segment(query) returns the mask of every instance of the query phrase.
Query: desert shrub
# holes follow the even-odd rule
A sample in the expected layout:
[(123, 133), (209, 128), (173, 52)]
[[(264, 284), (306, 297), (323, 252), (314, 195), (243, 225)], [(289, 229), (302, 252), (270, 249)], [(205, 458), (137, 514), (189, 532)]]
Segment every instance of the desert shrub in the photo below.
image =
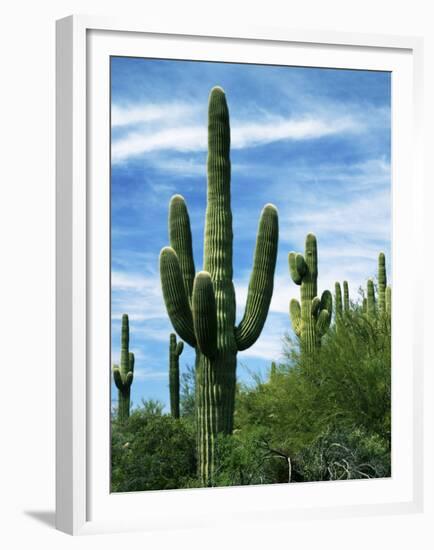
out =
[[(358, 306), (353, 306), (342, 324), (331, 328), (324, 339), (320, 350), (313, 356), (302, 354), (295, 343), (286, 337), (285, 359), (266, 380), (256, 379), (253, 387), (242, 387), (237, 399), (236, 427), (242, 430), (254, 426), (263, 428), (268, 447), (281, 455), (290, 457), (293, 466), (292, 481), (332, 479), (346, 476), (352, 478), (358, 473), (359, 477), (382, 477), (390, 475), (391, 399), (391, 370), (390, 325), (388, 319), (368, 319)], [(333, 470), (329, 462), (336, 453), (342, 460), (341, 464), (349, 463), (349, 473), (337, 469), (331, 473), (327, 469)], [(365, 470), (361, 464), (367, 464)]]
[(247, 429), (244, 434), (239, 429), (231, 436), (218, 436), (216, 447), (216, 461), (217, 467), (213, 481), (215, 486), (233, 486), (267, 484), (283, 482), (288, 482), (288, 466), (286, 461), (282, 462), (281, 458), (272, 452), (266, 444), (267, 437), (264, 428)]
[(113, 492), (120, 492), (182, 488), (188, 484), (190, 479), (196, 476), (195, 437), (190, 424), (181, 419), (175, 419), (168, 415), (162, 414), (162, 408), (154, 403), (145, 402), (142, 406), (133, 411), (125, 423), (119, 425), (116, 421), (112, 421), (112, 484), (111, 488)]
[(388, 442), (377, 434), (368, 434), (361, 427), (347, 428), (341, 426), (336, 429), (329, 428), (315, 439), (311, 445), (302, 450), (295, 459), (295, 466), (303, 481), (334, 480), (362, 479), (388, 477), (390, 476), (390, 451)]

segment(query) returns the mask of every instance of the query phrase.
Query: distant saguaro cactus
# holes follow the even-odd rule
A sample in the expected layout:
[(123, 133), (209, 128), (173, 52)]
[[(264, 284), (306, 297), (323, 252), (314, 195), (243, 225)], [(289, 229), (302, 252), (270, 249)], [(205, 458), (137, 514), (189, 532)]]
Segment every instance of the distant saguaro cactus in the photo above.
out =
[(327, 289), (323, 292), (320, 300), (317, 295), (318, 259), (317, 252), (317, 243), (315, 235), (309, 233), (306, 238), (305, 249), (305, 255), (293, 252), (288, 255), (290, 273), (294, 282), (301, 287), (301, 307), (298, 300), (292, 299), (290, 303), (290, 315), (294, 332), (300, 340), (302, 350), (308, 353), (314, 352), (321, 344), (321, 339), (330, 326), (332, 314), (332, 295)]
[(375, 292), (375, 288), (373, 280), (369, 279), (367, 283), (367, 295), (363, 301), (363, 311), (372, 319), (386, 316), (390, 317), (391, 313), (391, 294), (392, 290), (390, 286), (387, 286), (387, 279), (385, 253), (381, 252), (378, 258), (378, 271), (377, 275), (378, 285), (378, 299), (376, 299)]
[(348, 282), (344, 280), (343, 285), (344, 292), (343, 293), (343, 301), (342, 298), (342, 293), (341, 286), (339, 282), (335, 282), (335, 314), (336, 322), (339, 322), (349, 311), (349, 295)]
[(179, 358), (182, 353), (185, 344), (181, 341), (177, 343), (176, 334), (170, 334), (169, 353), (169, 381), (170, 399), (171, 415), (175, 418), (180, 418), (180, 386), (179, 363)]
[(212, 485), (215, 466), (215, 440), (218, 433), (231, 434), (233, 427), (237, 352), (252, 346), (259, 336), (266, 319), (273, 290), (273, 282), (277, 253), (278, 231), (278, 220), (277, 209), (271, 204), (264, 207), (260, 219), (252, 273), (249, 284), (245, 313), (239, 325), (235, 326), (235, 295), (233, 283), (232, 248), (232, 216), (230, 200), (230, 135), (229, 114), (224, 91), (218, 87), (211, 89), (209, 100), (208, 121), (208, 184), (204, 247), (204, 271), (195, 274), (188, 211), (183, 197), (176, 195), (171, 199), (169, 217), (170, 247), (163, 248), (160, 255), (160, 269), (163, 295), (169, 317), (175, 330), (182, 339), (196, 349), (196, 394), (199, 476), (203, 485)]
[(116, 365), (113, 366), (113, 375), (114, 381), (118, 390), (118, 420), (121, 422), (125, 421), (129, 416), (130, 412), (130, 392), (134, 374), (134, 354), (129, 351), (129, 319), (127, 314), (123, 314), (122, 318), (121, 339), (121, 351), (120, 368)]

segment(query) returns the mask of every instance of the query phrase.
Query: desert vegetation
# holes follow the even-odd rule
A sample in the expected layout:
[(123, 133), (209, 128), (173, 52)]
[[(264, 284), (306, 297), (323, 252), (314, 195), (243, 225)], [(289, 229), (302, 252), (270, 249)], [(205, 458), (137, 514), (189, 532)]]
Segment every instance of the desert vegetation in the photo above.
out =
[[(160, 253), (160, 271), (162, 292), (168, 316), (175, 332), (168, 336), (167, 376), (169, 381), (170, 413), (166, 411), (164, 404), (149, 400), (131, 409), (130, 394), (134, 373), (134, 354), (129, 351), (129, 321), (127, 313), (122, 318), (120, 366), (113, 366), (113, 379), (118, 389), (118, 404), (112, 413), (112, 491), (131, 491), (371, 478), (390, 476), (391, 424), (391, 287), (387, 285), (385, 255), (379, 253), (377, 278), (367, 278), (366, 291), (361, 289), (357, 300), (351, 300), (347, 281), (335, 283), (334, 296), (327, 289), (318, 297), (318, 278), (320, 274), (320, 252), (315, 234), (307, 233), (304, 254), (288, 252), (288, 283), (300, 286), (300, 300), (292, 299), (289, 305), (288, 330), (282, 334), (282, 361), (271, 363), (267, 375), (253, 374), (248, 384), (237, 381), (237, 354), (255, 344), (266, 322), (271, 299), (278, 246), (278, 212), (276, 206), (268, 203), (261, 213), (244, 315), (238, 325), (235, 319), (235, 293), (233, 281), (232, 216), (230, 197), (230, 136), (229, 113), (224, 92), (217, 86), (210, 93), (208, 117), (208, 184), (205, 226), (203, 271), (196, 272), (193, 256), (189, 213), (184, 198), (178, 194), (172, 197), (169, 207), (169, 244)], [(195, 349), (195, 365), (180, 365), (184, 342)]]

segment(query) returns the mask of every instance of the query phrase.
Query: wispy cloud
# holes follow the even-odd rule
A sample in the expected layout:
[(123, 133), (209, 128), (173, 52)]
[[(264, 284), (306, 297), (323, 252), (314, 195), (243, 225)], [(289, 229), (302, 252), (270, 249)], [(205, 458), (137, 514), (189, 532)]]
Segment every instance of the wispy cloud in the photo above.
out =
[(181, 118), (190, 117), (196, 110), (192, 105), (180, 103), (162, 104), (152, 104), (146, 103), (146, 104), (123, 106), (113, 105), (111, 111), (111, 123), (113, 128), (125, 126), (129, 126), (159, 121), (168, 122), (168, 121), (175, 122)]
[[(170, 110), (166, 115), (164, 109), (154, 106), (149, 114), (145, 108), (136, 108), (122, 115), (118, 114), (115, 119), (120, 126), (119, 121), (130, 121), (139, 119), (138, 113), (143, 113), (143, 120), (146, 115), (156, 117), (153, 119), (149, 118), (150, 123), (160, 117), (163, 126), (156, 129), (154, 125), (143, 125), (138, 129), (122, 135), (112, 141), (112, 162), (117, 163), (142, 154), (158, 151), (190, 152), (205, 151), (207, 146), (207, 131), (206, 124), (189, 124), (187, 115), (187, 124), (181, 125), (176, 124), (177, 119)], [(231, 149), (242, 149), (266, 144), (283, 140), (298, 140), (317, 139), (335, 134), (360, 131), (364, 128), (362, 121), (349, 116), (319, 117), (308, 113), (292, 118), (287, 118), (270, 113), (261, 113), (260, 118), (254, 115), (249, 116), (241, 120), (234, 119), (232, 123), (231, 136)]]
[[(128, 313), (132, 321), (143, 321), (153, 319), (160, 319), (166, 317), (166, 313), (162, 296), (160, 280), (159, 277), (148, 270), (148, 273), (141, 274), (116, 271), (112, 273), (112, 319), (116, 320), (120, 320), (123, 313)], [(133, 322), (132, 327), (135, 326)]]

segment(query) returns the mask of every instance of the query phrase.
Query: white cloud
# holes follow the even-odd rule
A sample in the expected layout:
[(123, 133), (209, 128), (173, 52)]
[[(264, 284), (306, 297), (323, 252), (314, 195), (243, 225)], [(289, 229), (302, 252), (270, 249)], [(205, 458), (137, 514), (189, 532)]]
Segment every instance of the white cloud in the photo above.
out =
[(154, 380), (161, 380), (168, 379), (168, 374), (167, 370), (165, 371), (160, 371), (151, 369), (139, 368), (140, 369), (135, 369), (134, 373), (134, 377), (136, 381)]
[(114, 128), (158, 121), (172, 121), (191, 116), (196, 109), (191, 105), (178, 103), (167, 104), (157, 104), (135, 105), (123, 106), (113, 105), (111, 111), (111, 125)]
[[(315, 139), (338, 133), (359, 131), (363, 128), (360, 122), (348, 116), (330, 119), (313, 117), (308, 115), (295, 119), (290, 119), (271, 115), (267, 115), (260, 120), (252, 122), (234, 121), (231, 126), (231, 148), (239, 149), (266, 144), (282, 140), (296, 140)], [(168, 150), (180, 152), (204, 151), (207, 147), (207, 131), (206, 124), (200, 125), (171, 126), (158, 129), (152, 128), (143, 128), (139, 131), (134, 131), (112, 141), (112, 162), (117, 163), (145, 153)]]
[(112, 318), (120, 320), (123, 313), (128, 313), (130, 320), (136, 322), (131, 324), (131, 330), (135, 330), (138, 322), (153, 319), (159, 319), (165, 317), (166, 313), (161, 290), (161, 283), (158, 275), (149, 272), (144, 274), (128, 273), (115, 270), (112, 274)]

